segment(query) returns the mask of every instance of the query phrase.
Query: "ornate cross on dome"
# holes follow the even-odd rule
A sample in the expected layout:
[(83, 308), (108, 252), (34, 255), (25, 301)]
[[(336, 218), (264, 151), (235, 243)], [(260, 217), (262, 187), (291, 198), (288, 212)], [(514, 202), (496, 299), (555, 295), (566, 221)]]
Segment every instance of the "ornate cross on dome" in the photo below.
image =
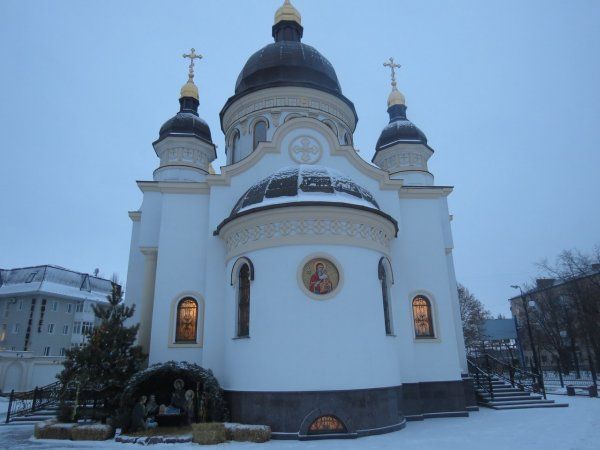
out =
[(396, 87), (395, 70), (396, 68), (400, 68), (402, 66), (399, 64), (395, 63), (393, 57), (389, 57), (389, 62), (385, 62), (382, 64), (386, 67), (390, 67), (391, 71), (391, 77), (392, 83), (391, 81), (392, 86)]
[(200, 60), (204, 57), (200, 54), (196, 54), (194, 48), (191, 48), (191, 50), (189, 54), (185, 54), (181, 55), (185, 58), (189, 58), (190, 59), (189, 72), (189, 81), (192, 81), (194, 77), (194, 60), (196, 59)]

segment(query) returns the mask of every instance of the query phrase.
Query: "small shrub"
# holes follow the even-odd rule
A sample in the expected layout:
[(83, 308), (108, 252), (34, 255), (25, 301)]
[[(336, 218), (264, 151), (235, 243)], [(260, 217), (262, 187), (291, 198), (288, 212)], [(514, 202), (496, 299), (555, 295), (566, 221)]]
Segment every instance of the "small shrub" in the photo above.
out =
[(202, 445), (211, 445), (226, 442), (227, 436), (225, 427), (223, 423), (213, 422), (215, 423), (202, 423), (192, 424), (192, 432), (193, 436), (192, 441)]

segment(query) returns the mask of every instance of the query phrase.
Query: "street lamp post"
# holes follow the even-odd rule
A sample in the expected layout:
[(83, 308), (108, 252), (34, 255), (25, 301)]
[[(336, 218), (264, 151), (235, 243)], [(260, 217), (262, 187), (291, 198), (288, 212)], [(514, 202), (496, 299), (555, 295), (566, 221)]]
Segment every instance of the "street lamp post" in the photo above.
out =
[(511, 287), (520, 291), (525, 316), (531, 348), (532, 350), (534, 366), (534, 373), (538, 376), (541, 389), (545, 397), (545, 391), (544, 387), (543, 378), (539, 364), (538, 356), (533, 338), (532, 328), (531, 327), (527, 305), (525, 295), (522, 290), (520, 286), (516, 285), (511, 285)]

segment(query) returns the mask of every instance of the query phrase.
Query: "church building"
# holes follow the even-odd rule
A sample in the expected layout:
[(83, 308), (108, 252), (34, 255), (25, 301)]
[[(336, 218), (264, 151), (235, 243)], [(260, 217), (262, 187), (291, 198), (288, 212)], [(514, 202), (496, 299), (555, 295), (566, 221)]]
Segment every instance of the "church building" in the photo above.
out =
[(467, 415), (476, 406), (472, 384), (468, 376), (452, 253), (453, 245), (447, 198), (453, 188), (435, 185), (427, 163), (434, 153), (424, 133), (407, 118), (405, 99), (396, 86), (394, 61), (385, 64), (392, 70), (392, 89), (388, 99), (389, 123), (383, 127), (372, 162), (364, 161), (352, 145), (358, 117), (352, 101), (344, 96), (333, 66), (317, 49), (304, 43), (300, 13), (287, 1), (276, 11), (272, 34), (274, 40), (249, 57), (220, 113), (227, 163), (216, 175), (210, 166), (217, 156), (209, 125), (199, 116), (199, 94), (193, 79), (194, 60), (201, 58), (191, 49), (189, 79), (181, 90), (179, 111), (163, 124), (153, 145), (159, 163), (150, 180), (136, 182), (144, 197), (140, 209), (129, 213), (133, 224), (126, 291), (127, 301), (137, 305), (135, 321), (140, 323), (139, 340), (152, 364), (171, 360), (192, 362), (212, 371), (225, 391), (232, 422), (270, 425), (275, 438), (357, 437), (402, 429), (408, 420)]

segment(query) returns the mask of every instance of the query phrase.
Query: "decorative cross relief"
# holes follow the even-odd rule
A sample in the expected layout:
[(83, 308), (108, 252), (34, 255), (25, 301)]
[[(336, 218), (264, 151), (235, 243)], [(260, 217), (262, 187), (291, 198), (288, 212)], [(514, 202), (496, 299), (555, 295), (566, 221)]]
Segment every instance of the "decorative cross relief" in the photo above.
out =
[(314, 164), (320, 160), (323, 152), (321, 146), (317, 140), (308, 136), (301, 136), (294, 139), (289, 146), (289, 154), (294, 161), (301, 164)]

